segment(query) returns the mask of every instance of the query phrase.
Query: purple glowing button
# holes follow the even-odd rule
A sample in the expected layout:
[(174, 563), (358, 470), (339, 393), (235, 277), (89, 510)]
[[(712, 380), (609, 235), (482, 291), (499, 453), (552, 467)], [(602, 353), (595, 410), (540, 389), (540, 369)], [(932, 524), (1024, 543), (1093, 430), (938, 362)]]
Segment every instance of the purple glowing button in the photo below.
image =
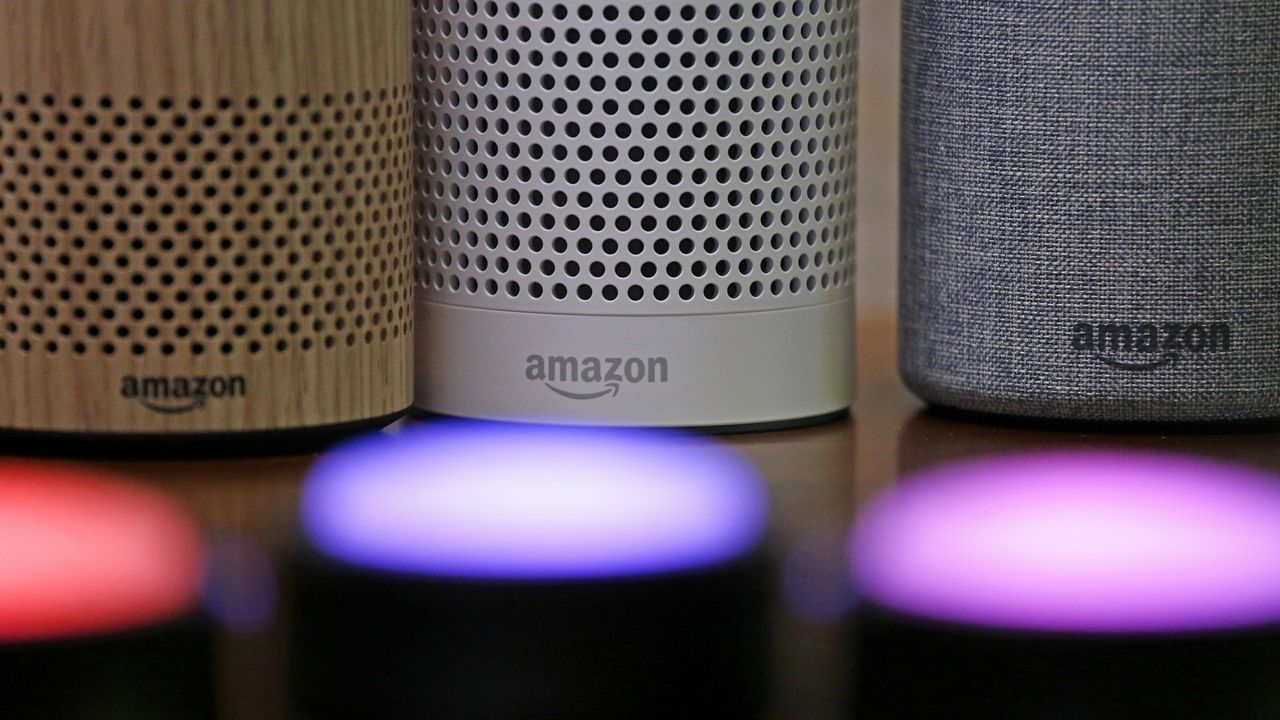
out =
[(565, 580), (624, 577), (691, 570), (730, 561), (750, 552), (762, 538), (767, 511), (766, 493), (754, 470), (740, 457), (708, 441), (663, 433), (461, 423), (443, 423), (353, 442), (321, 460), (313, 470), (303, 497), (304, 526), (311, 541), (322, 552), (347, 563), (390, 571), (445, 577), (505, 580)]
[(1001, 457), (942, 467), (907, 480), (865, 513), (854, 533), (851, 549), (858, 592), (876, 604), (913, 616), (956, 623), (1035, 631), (1122, 634), (1225, 630), (1280, 622), (1280, 479), (1245, 467), (1186, 457), (1136, 453), (1082, 452)]

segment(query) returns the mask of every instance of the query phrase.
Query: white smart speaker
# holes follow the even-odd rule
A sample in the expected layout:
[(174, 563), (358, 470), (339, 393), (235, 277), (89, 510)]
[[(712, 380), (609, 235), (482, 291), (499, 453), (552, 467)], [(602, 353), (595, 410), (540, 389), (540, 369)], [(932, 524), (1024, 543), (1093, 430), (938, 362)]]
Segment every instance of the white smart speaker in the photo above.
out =
[(574, 2), (415, 0), (416, 127), (417, 408), (427, 414), (574, 424), (676, 426), (723, 430), (789, 426), (839, 417), (850, 407), (852, 379), (856, 26), (855, 0), (806, 0), (791, 2)]

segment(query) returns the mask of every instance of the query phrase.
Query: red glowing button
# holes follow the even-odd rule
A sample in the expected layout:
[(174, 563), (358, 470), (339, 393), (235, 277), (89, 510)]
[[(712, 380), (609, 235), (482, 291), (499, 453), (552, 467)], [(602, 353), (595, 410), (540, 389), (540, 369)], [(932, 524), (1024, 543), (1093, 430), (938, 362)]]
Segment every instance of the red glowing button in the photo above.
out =
[(42, 464), (0, 462), (0, 643), (19, 643), (123, 631), (166, 622), (192, 611), (198, 602), (204, 558), (196, 526), (177, 504), (159, 492), (102, 474)]

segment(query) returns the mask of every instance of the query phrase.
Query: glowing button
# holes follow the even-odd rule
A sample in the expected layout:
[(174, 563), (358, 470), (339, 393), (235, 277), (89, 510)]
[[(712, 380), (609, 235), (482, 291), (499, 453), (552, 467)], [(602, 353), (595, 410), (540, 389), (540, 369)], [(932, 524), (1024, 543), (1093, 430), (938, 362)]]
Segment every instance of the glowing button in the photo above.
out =
[(347, 563), (389, 571), (458, 578), (510, 580), (565, 580), (622, 577), (684, 571), (733, 560), (749, 552), (763, 536), (767, 504), (765, 492), (753, 469), (736, 455), (708, 441), (664, 433), (460, 423), (445, 423), (357, 441), (319, 461), (304, 492), (304, 523), (311, 542), (324, 553)]
[(49, 465), (0, 463), (0, 643), (20, 643), (123, 631), (176, 619), (197, 606), (203, 565), (201, 542), (194, 524), (175, 503), (156, 491), (99, 474)]
[(1257, 626), (1280, 621), (1280, 479), (1245, 467), (1194, 458), (1137, 453), (1079, 452), (1002, 457), (943, 467), (905, 481), (863, 515), (853, 539), (854, 574), (861, 594), (877, 604), (906, 614), (950, 622), (1036, 631), (1123, 633), (1200, 631)]

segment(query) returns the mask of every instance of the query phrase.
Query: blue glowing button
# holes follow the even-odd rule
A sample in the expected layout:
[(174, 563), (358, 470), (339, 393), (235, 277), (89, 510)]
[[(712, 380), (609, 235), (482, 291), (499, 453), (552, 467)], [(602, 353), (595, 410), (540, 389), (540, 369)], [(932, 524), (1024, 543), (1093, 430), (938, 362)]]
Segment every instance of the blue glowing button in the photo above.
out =
[(728, 562), (749, 552), (761, 542), (767, 516), (767, 495), (753, 468), (738, 456), (708, 441), (666, 433), (520, 426), (454, 422), (409, 429), (397, 436), (380, 436), (356, 441), (323, 458), (312, 471), (303, 496), (303, 520), (308, 538), (319, 551), (346, 563), (393, 572), (472, 579), (547, 580), (618, 578), (677, 572)]
[(1000, 457), (945, 467), (906, 481), (864, 515), (854, 541), (855, 574), (861, 591), (874, 602), (909, 613), (947, 621), (1030, 630), (1124, 633), (1202, 631), (1280, 622), (1280, 479), (1249, 468), (1187, 457), (1135, 453), (1087, 452)]
[(356, 441), (323, 458), (310, 475), (302, 498), (307, 547), (293, 557), (293, 651), (298, 658), (292, 681), (299, 714), (318, 719), (430, 717), (437, 720), (555, 717), (559, 720), (648, 720), (658, 716), (756, 718), (768, 680), (769, 556), (760, 551), (768, 507), (762, 482), (748, 463), (712, 440), (647, 431), (449, 422)]

